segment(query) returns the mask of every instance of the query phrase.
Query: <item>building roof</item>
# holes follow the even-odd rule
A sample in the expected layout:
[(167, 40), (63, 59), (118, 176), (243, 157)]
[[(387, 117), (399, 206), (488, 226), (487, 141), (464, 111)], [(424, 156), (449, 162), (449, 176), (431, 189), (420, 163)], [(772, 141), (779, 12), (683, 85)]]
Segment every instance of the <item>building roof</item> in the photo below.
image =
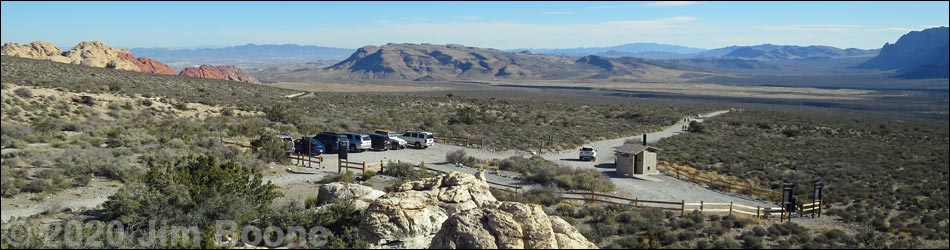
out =
[(618, 147), (615, 148), (615, 152), (625, 153), (632, 154), (637, 154), (641, 152), (646, 150), (647, 151), (654, 152), (659, 151), (659, 149), (649, 146), (645, 146), (641, 144), (633, 143), (627, 143), (622, 146)]

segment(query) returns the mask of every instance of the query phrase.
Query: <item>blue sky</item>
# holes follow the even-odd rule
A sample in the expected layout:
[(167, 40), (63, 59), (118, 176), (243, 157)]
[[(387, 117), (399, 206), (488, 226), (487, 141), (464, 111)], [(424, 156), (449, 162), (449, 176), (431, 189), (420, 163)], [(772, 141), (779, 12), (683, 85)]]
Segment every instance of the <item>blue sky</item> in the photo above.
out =
[(36, 40), (45, 40), (67, 49), (80, 41), (97, 40), (119, 48), (146, 47), (187, 48), (232, 46), (250, 43), (265, 44), (300, 44), (350, 48), (394, 42), (453, 44), (503, 49), (599, 47), (638, 42), (655, 42), (710, 49), (732, 45), (779, 44), (802, 45), (826, 45), (845, 48), (853, 47), (865, 49), (879, 48), (886, 42), (893, 42), (909, 31), (948, 25), (948, 2), (938, 2), (3, 2), (0, 11), (2, 42), (26, 43)]

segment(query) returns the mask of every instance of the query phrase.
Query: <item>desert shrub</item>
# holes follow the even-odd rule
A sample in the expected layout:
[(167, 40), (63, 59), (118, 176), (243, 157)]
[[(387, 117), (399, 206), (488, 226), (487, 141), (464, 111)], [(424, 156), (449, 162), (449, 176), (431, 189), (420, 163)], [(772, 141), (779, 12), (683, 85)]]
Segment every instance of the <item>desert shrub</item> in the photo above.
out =
[(422, 167), (416, 167), (412, 164), (408, 163), (393, 163), (391, 162), (386, 164), (385, 170), (385, 174), (398, 178), (402, 180), (419, 180), (430, 177), (434, 177), (436, 174), (431, 173)]
[(446, 162), (450, 163), (457, 164), (461, 163), (466, 157), (466, 153), (463, 149), (447, 152), (445, 158), (446, 158)]
[(354, 175), (353, 171), (348, 170), (344, 170), (343, 173), (339, 174), (331, 174), (326, 176), (317, 183), (324, 184), (337, 182), (346, 183), (353, 183), (356, 181), (356, 177)]
[(257, 144), (260, 146), (257, 149), (258, 158), (267, 162), (274, 162), (286, 164), (289, 164), (290, 162), (286, 152), (287, 143), (274, 135), (265, 134), (261, 136)]
[(207, 228), (217, 220), (232, 220), (241, 225), (260, 218), (269, 213), (271, 202), (279, 196), (275, 186), (269, 183), (263, 183), (261, 173), (239, 166), (233, 162), (218, 163), (216, 158), (202, 156), (185, 158), (173, 161), (168, 160), (149, 166), (149, 171), (141, 183), (132, 183), (122, 188), (105, 203), (103, 218), (107, 220), (120, 220), (133, 229), (146, 226), (149, 220), (167, 221), (170, 225), (195, 225), (199, 228)]
[[(16, 187), (15, 181), (12, 177), (8, 177), (5, 173), (1, 179), (0, 177), (0, 196), (5, 197), (11, 197), (20, 193), (20, 189)], [(8, 170), (3, 170), (6, 171)]]
[(757, 236), (756, 236), (754, 232), (747, 232), (742, 234), (738, 237), (742, 240), (742, 248), (745, 249), (761, 249), (765, 246), (762, 238)]
[(281, 228), (299, 227), (308, 228), (319, 226), (325, 227), (331, 234), (327, 239), (328, 243), (326, 247), (332, 249), (365, 249), (370, 246), (366, 241), (356, 230), (362, 218), (362, 211), (353, 206), (352, 201), (340, 200), (329, 205), (325, 208), (318, 210), (305, 209), (296, 203), (292, 202), (278, 209), (273, 213), (261, 218), (260, 227), (273, 226)]
[(365, 174), (364, 172), (360, 178), (360, 181), (367, 182), (371, 180), (376, 174), (376, 172), (374, 171), (366, 171)]
[(763, 237), (768, 235), (769, 234), (768, 230), (760, 226), (756, 226), (752, 229), (754, 234), (757, 237)]
[(526, 158), (522, 157), (512, 157), (502, 161), (499, 165), (499, 169), (515, 171), (522, 173), (526, 179), (544, 185), (555, 185), (558, 187), (571, 190), (589, 190), (599, 192), (609, 192), (615, 189), (613, 182), (608, 178), (598, 171), (590, 169), (578, 169), (562, 165), (546, 160), (541, 157)]
[(726, 238), (722, 238), (720, 239), (715, 241), (712, 245), (712, 249), (738, 249), (742, 247), (742, 245), (737, 241), (732, 239)]
[(700, 122), (695, 121), (691, 121), (689, 124), (688, 131), (696, 133), (704, 133), (706, 132), (706, 128), (704, 124)]
[(305, 209), (310, 209), (315, 208), (321, 205), (319, 201), (318, 197), (312, 196), (305, 199), (304, 206)]
[(32, 98), (33, 96), (33, 94), (31, 90), (26, 88), (19, 88), (13, 91), (18, 96), (24, 98)]
[(267, 119), (273, 122), (290, 123), (296, 124), (298, 120), (297, 114), (285, 105), (280, 103), (277, 103), (267, 107), (263, 110)]
[(43, 179), (34, 179), (36, 180), (29, 181), (22, 189), (23, 192), (35, 193), (39, 193), (48, 191), (49, 190), (53, 187), (49, 180)]

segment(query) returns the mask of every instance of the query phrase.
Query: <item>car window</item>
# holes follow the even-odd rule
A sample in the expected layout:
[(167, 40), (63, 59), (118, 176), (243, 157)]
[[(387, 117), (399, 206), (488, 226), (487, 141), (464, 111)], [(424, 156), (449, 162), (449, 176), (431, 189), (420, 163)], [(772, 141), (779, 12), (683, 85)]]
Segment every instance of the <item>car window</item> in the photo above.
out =
[(433, 135), (431, 134), (425, 134), (425, 138), (433, 138)]
[(370, 138), (370, 136), (366, 135), (367, 136), (363, 136), (363, 140), (366, 141), (372, 140)]
[(591, 148), (582, 148), (582, 152), (583, 151), (589, 152), (594, 150)]

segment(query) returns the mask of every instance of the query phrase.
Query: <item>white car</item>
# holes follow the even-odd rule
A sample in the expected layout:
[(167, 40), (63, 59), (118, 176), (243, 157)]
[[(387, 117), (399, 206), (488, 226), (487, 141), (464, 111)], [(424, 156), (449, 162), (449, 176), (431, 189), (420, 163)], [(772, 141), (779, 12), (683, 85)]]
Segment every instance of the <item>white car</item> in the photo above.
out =
[(398, 137), (406, 140), (408, 144), (420, 149), (426, 148), (434, 145), (434, 137), (432, 133), (423, 131), (407, 131), (402, 135)]
[(405, 140), (401, 138), (399, 138), (399, 134), (394, 132), (391, 132), (387, 130), (378, 130), (374, 132), (377, 134), (387, 135), (392, 141), (396, 142), (397, 145), (392, 146), (397, 147), (401, 149), (407, 148), (408, 144), (409, 143)]
[(588, 160), (592, 161), (596, 161), (596, 157), (597, 151), (590, 146), (588, 145), (583, 145), (579, 151), (579, 160), (582, 161), (588, 161)]

